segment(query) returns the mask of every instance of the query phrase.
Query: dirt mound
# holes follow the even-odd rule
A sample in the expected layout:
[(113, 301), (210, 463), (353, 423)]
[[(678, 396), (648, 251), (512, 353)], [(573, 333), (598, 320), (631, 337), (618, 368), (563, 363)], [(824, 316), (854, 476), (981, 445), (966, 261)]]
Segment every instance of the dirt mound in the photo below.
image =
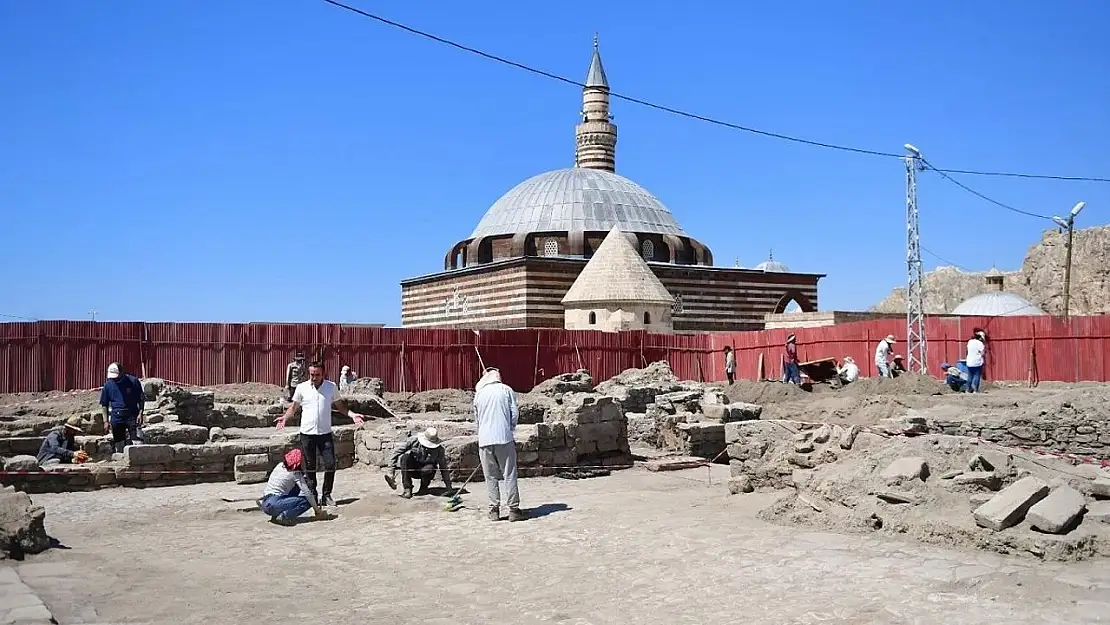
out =
[[(914, 438), (884, 438), (847, 453), (837, 449), (839, 458), (810, 470), (795, 470), (792, 480), (797, 490), (759, 513), (762, 519), (778, 523), (803, 525), (850, 532), (881, 532), (908, 536), (922, 542), (989, 550), (1004, 553), (1032, 555), (1049, 560), (1077, 560), (1097, 556), (1110, 556), (1110, 527), (1104, 529), (1095, 523), (1086, 523), (1064, 536), (1045, 535), (1019, 525), (998, 533), (975, 525), (973, 497), (985, 498), (1021, 476), (1031, 474), (1051, 483), (1067, 483), (1081, 490), (1087, 478), (1063, 466), (1055, 468), (1045, 460), (1009, 454), (969, 438), (931, 435)], [(920, 466), (919, 459), (927, 466), (921, 477), (895, 476), (887, 472), (895, 463)], [(986, 459), (994, 475), (988, 480), (967, 480), (973, 469), (982, 470), (979, 458)]]
[[(625, 370), (602, 383), (607, 386), (617, 385), (627, 387), (648, 386), (662, 382), (678, 382), (677, 378), (666, 361), (657, 361), (644, 368), (631, 368)], [(599, 385), (599, 392), (602, 386)]]
[(353, 394), (368, 394), (380, 397), (384, 397), (384, 382), (379, 378), (359, 378), (350, 383), (346, 392)]
[(1028, 418), (1041, 418), (1049, 415), (1062, 420), (1072, 419), (1079, 420), (1105, 420), (1110, 419), (1110, 387), (1087, 387), (1064, 391), (1031, 402), (1022, 413)]
[(896, 378), (861, 378), (843, 388), (840, 393), (845, 395), (856, 396), (885, 394), (898, 395), (936, 395), (953, 392), (941, 381), (931, 377), (914, 373), (905, 373)]
[(724, 392), (731, 402), (741, 402), (764, 405), (770, 403), (784, 402), (810, 398), (811, 394), (798, 386), (779, 382), (738, 380), (733, 384), (725, 387)]
[(415, 393), (408, 399), (425, 407), (423, 412), (432, 412), (439, 411), (458, 414), (467, 414), (472, 411), (474, 393), (471, 391), (455, 389), (436, 389)]

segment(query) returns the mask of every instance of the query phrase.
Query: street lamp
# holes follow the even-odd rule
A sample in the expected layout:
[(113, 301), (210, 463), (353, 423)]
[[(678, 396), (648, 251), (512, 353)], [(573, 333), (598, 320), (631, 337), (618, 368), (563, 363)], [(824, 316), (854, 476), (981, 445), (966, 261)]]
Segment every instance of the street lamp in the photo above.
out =
[(1066, 323), (1069, 319), (1070, 291), (1070, 282), (1072, 263), (1072, 252), (1074, 228), (1074, 220), (1085, 206), (1085, 202), (1080, 201), (1071, 209), (1066, 219), (1055, 216), (1052, 218), (1055, 223), (1067, 229), (1064, 292), (1063, 318)]

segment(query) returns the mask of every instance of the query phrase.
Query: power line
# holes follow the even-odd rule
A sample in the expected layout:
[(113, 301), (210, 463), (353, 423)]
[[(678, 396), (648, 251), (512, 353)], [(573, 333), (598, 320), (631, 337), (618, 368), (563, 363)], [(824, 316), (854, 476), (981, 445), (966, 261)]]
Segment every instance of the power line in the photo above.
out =
[(0, 313), (0, 317), (12, 319), (22, 320), (29, 321), (37, 321), (37, 319), (16, 315)]
[(920, 246), (920, 249), (936, 259), (956, 268), (969, 273), (977, 273), (949, 260), (932, 251), (924, 246)]
[[(615, 92), (609, 92), (611, 97), (675, 115), (741, 131), (800, 144), (865, 155), (901, 159), (903, 154), (855, 147), (818, 141), (759, 129), (682, 110)], [(570, 85), (585, 88), (584, 83), (441, 37), (363, 10), (335, 0), (321, 0), (328, 4), (403, 31), (509, 66)], [(1110, 183), (1110, 178), (1050, 175), (969, 170), (945, 170), (932, 168), (939, 173), (956, 173), (970, 175)], [(967, 188), (967, 190), (987, 200), (1019, 213), (1030, 214), (1004, 205)]]
[(990, 203), (1015, 213), (1036, 218), (1052, 221), (1051, 217), (1019, 209), (991, 198), (971, 188), (947, 174), (944, 170), (941, 170), (934, 167), (923, 157), (919, 157), (924, 164), (930, 169), (937, 172), (941, 176), (967, 192), (980, 198)]

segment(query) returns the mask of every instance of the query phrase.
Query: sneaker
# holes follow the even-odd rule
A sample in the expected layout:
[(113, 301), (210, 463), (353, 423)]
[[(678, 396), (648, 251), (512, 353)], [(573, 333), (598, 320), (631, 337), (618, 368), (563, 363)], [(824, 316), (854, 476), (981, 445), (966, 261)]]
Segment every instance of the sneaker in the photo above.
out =
[(510, 522), (522, 521), (526, 518), (523, 512), (518, 508), (510, 508), (508, 518)]
[(495, 507), (491, 507), (488, 512), (488, 516), (489, 520), (494, 521), (499, 521), (501, 517), (500, 518), (500, 513), (499, 508)]
[(404, 489), (400, 496), (403, 498), (407, 499), (411, 499), (413, 496), (413, 492), (411, 488), (407, 488), (405, 489)]
[(394, 476), (387, 473), (384, 477), (385, 481), (391, 490), (397, 490), (397, 485), (396, 480)]
[(284, 518), (280, 517), (271, 517), (270, 522), (274, 524), (289, 527), (296, 525), (296, 521), (293, 519)]
[(323, 506), (330, 507), (336, 507), (337, 505), (334, 497), (330, 494), (324, 496), (321, 502)]

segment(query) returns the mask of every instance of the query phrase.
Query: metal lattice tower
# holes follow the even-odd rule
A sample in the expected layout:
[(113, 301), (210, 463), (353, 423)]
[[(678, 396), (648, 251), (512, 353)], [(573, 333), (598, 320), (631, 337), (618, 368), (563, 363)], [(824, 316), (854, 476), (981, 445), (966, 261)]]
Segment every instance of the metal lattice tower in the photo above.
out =
[(908, 154), (904, 157), (906, 172), (907, 282), (906, 296), (907, 303), (907, 370), (927, 373), (927, 350), (923, 290), (923, 274), (920, 244), (919, 217), (916, 186), (916, 172), (925, 168), (920, 152), (910, 144), (905, 144)]

